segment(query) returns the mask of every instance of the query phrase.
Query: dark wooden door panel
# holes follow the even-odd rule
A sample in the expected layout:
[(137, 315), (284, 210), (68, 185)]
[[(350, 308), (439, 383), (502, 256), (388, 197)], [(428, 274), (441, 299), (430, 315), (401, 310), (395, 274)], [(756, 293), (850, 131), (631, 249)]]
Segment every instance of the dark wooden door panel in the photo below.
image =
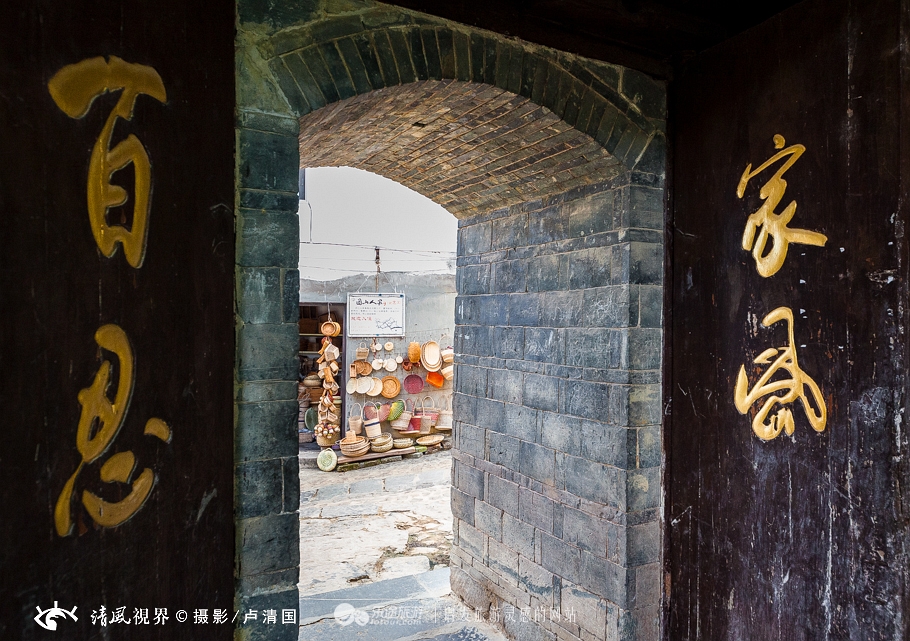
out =
[[(905, 526), (899, 511), (901, 469), (896, 462), (906, 446), (900, 411), (905, 401), (903, 372), (907, 289), (900, 151), (900, 3), (812, 2), (799, 5), (691, 61), (672, 85), (672, 115), (674, 144), (669, 397), (667, 527), (668, 607), (666, 633), (668, 639), (899, 639), (906, 563), (902, 550)], [(743, 248), (747, 220), (764, 206), (782, 215), (794, 201), (796, 212), (756, 256)], [(779, 358), (787, 360), (768, 380), (782, 385), (748, 397)], [(753, 172), (779, 152), (781, 157), (746, 182), (740, 198), (736, 190), (749, 164)], [(737, 409), (736, 387), (742, 367), (744, 379)], [(818, 236), (793, 234), (796, 229), (825, 235), (823, 247)], [(765, 419), (759, 413), (774, 395), (783, 402), (771, 402)], [(778, 308), (792, 311), (792, 324), (783, 311), (761, 323)]]

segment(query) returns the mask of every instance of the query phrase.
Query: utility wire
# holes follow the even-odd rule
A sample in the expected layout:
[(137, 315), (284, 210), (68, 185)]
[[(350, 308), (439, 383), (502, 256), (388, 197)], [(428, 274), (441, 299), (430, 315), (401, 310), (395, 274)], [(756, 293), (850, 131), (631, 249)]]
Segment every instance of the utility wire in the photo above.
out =
[(345, 247), (360, 248), (373, 250), (378, 249), (386, 251), (427, 255), (439, 254), (456, 255), (457, 252), (440, 250), (422, 250), (400, 249), (371, 245), (324, 242), (318, 242), (300, 241), (300, 245), (319, 245)]

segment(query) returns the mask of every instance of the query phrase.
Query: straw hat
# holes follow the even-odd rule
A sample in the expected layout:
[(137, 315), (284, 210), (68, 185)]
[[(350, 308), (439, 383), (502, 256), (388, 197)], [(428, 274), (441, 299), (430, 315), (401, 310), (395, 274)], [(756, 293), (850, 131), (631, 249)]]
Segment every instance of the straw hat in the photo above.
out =
[(389, 399), (395, 398), (401, 392), (401, 384), (398, 378), (394, 376), (387, 376), (382, 379), (382, 396)]

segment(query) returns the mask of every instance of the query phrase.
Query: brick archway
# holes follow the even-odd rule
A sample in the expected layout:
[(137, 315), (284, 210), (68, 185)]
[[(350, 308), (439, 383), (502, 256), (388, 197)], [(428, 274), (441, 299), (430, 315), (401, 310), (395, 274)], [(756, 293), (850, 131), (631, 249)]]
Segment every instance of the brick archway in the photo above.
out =
[[(395, 179), (442, 204), (459, 217), (456, 407), (458, 414), (453, 508), (457, 524), (454, 562), (459, 591), (468, 599), (485, 594), (506, 604), (579, 609), (593, 622), (577, 628), (603, 639), (620, 628), (628, 638), (652, 639), (659, 600), (660, 377), (664, 150), (662, 87), (641, 74), (387, 6), (371, 5), (338, 15), (282, 25), (243, 21), (238, 37), (237, 352), (236, 474), (238, 603), (249, 608), (296, 601), (297, 533), (296, 423), (297, 263), (297, 167), (352, 165)], [(530, 638), (531, 630), (512, 629), (510, 634)]]

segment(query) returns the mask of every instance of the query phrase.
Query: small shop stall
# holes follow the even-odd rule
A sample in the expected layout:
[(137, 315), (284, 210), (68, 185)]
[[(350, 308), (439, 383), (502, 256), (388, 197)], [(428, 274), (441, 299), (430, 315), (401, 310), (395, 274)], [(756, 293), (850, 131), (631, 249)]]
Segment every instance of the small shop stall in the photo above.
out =
[[(305, 311), (314, 317), (315, 323), (301, 321), (301, 371), (300, 392), (302, 429), (311, 430), (322, 450), (317, 460), (320, 469), (330, 471), (340, 464), (442, 449), (448, 446), (454, 423), (451, 402), (451, 382), (454, 376), (454, 348), (445, 344), (445, 337), (405, 336), (405, 294), (355, 293), (348, 296), (344, 320), (336, 320), (327, 304), (324, 310), (315, 306)], [(358, 342), (345, 360), (347, 339)], [(319, 332), (303, 332), (305, 327)], [(331, 305), (337, 314), (339, 305)]]

